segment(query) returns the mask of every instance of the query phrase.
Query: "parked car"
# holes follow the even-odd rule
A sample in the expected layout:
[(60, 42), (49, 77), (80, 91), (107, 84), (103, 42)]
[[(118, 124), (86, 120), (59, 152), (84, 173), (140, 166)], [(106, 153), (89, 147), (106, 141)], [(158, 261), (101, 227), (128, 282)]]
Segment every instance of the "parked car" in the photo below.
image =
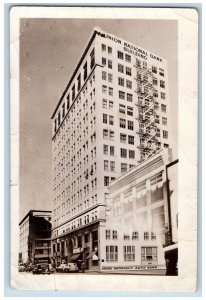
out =
[(21, 272), (25, 272), (26, 270), (26, 269), (24, 265), (20, 265), (22, 266), (19, 266), (18, 271)]
[(44, 266), (43, 266), (39, 264), (35, 266), (32, 272), (34, 273), (32, 274), (46, 274), (51, 275), (49, 274), (53, 273), (50, 269), (48, 265)]
[(76, 263), (69, 263), (67, 264), (68, 266), (68, 272), (78, 272), (79, 270), (79, 269)]
[(63, 263), (65, 264), (60, 264), (60, 265), (56, 267), (56, 272), (68, 272), (68, 264), (67, 264)]

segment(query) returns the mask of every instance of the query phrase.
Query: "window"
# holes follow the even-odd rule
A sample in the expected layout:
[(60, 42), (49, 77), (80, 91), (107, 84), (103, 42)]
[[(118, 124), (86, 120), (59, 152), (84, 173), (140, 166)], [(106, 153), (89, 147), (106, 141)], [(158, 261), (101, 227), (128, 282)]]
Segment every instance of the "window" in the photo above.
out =
[(65, 103), (63, 103), (62, 108), (62, 118), (66, 117), (65, 116)]
[(117, 55), (118, 58), (123, 60), (124, 57), (123, 52), (119, 51), (118, 50)]
[(166, 93), (162, 92), (161, 93), (161, 99), (165, 100), (166, 98)]
[(156, 129), (156, 136), (159, 137), (160, 137), (160, 129)]
[(108, 130), (104, 129), (103, 130), (103, 137), (104, 139), (108, 139)]
[(125, 98), (125, 92), (121, 91), (119, 91), (119, 98), (124, 100)]
[(162, 125), (167, 125), (167, 118), (163, 117), (162, 118)]
[(110, 140), (114, 141), (114, 131), (110, 131), (109, 136), (110, 136)]
[(70, 105), (70, 95), (68, 93), (67, 100), (67, 111), (69, 109)]
[(128, 80), (126, 80), (126, 87), (130, 89), (132, 89), (132, 81)]
[(104, 176), (104, 186), (109, 186), (109, 176)]
[(107, 124), (107, 114), (103, 114), (103, 123)]
[(161, 88), (165, 88), (165, 81), (161, 80), (160, 81), (160, 86)]
[(155, 118), (155, 123), (159, 124), (160, 123), (159, 119), (159, 115), (156, 115)]
[(132, 164), (129, 164), (129, 169), (131, 169), (136, 166)]
[(127, 115), (133, 116), (133, 108), (128, 106), (127, 109)]
[(113, 79), (113, 75), (110, 73), (108, 73), (108, 81), (112, 83)]
[(104, 154), (108, 155), (108, 145), (103, 145), (103, 150)]
[(156, 240), (156, 236), (154, 232), (151, 232), (151, 240)]
[(166, 112), (166, 105), (162, 104), (161, 105), (161, 110), (162, 112)]
[(83, 68), (84, 72), (84, 73), (83, 77), (85, 81), (87, 77), (87, 62), (86, 62)]
[(109, 123), (110, 125), (114, 125), (114, 116), (111, 116), (110, 114), (109, 119)]
[(164, 69), (160, 68), (159, 69), (159, 75), (164, 77)]
[(107, 100), (106, 99), (102, 99), (102, 106), (103, 108), (107, 108)]
[(157, 78), (153, 78), (153, 84), (156, 85), (158, 84), (158, 82)]
[(118, 64), (118, 72), (123, 73), (124, 73), (124, 66), (122, 64)]
[(124, 79), (120, 77), (118, 77), (118, 83), (120, 86), (124, 86)]
[(124, 234), (124, 240), (130, 240), (130, 236), (128, 234)]
[(119, 112), (125, 114), (125, 107), (126, 109), (125, 105), (119, 104)]
[(126, 158), (127, 156), (127, 149), (121, 148), (120, 151), (120, 155), (122, 158)]
[(101, 45), (102, 51), (106, 51), (106, 46), (107, 45), (103, 44)]
[(130, 67), (126, 67), (126, 75), (132, 76), (131, 75), (131, 68)]
[(72, 88), (72, 100), (74, 100), (75, 96), (75, 83)]
[(120, 117), (120, 127), (122, 128), (126, 128), (126, 120), (125, 119), (121, 119)]
[(134, 128), (134, 122), (133, 121), (129, 121), (128, 119), (128, 130), (133, 130)]
[(117, 231), (115, 230), (113, 230), (112, 234), (113, 240), (117, 240), (118, 236), (117, 235)]
[(109, 262), (118, 261), (118, 247), (116, 246), (106, 246), (106, 261)]
[(102, 93), (107, 93), (107, 86), (103, 85), (102, 88)]
[(123, 246), (124, 254), (124, 261), (135, 261), (135, 246)]
[(95, 56), (94, 47), (90, 55), (90, 68), (92, 69), (95, 63)]
[(135, 151), (133, 150), (129, 150), (129, 157), (130, 159), (134, 159), (135, 157)]
[(168, 131), (163, 130), (163, 138), (168, 139)]
[(152, 71), (153, 73), (157, 73), (157, 67), (153, 66), (152, 67)]
[(144, 232), (144, 240), (149, 240), (149, 232)]
[(112, 96), (113, 96), (113, 88), (109, 87), (109, 95)]
[(137, 231), (136, 231), (132, 233), (132, 240), (138, 240), (139, 239), (139, 235)]
[(108, 46), (108, 54), (112, 54), (112, 47)]
[(114, 161), (110, 161), (110, 170), (111, 172), (115, 172), (115, 162)]
[(102, 65), (105, 66), (106, 66), (106, 58), (102, 57)]
[(108, 168), (109, 164), (108, 160), (104, 160), (104, 171), (108, 171)]
[(81, 75), (80, 73), (77, 79), (77, 83), (78, 82), (77, 86), (78, 92), (81, 88)]
[(158, 91), (156, 89), (153, 94), (154, 97), (157, 98), (158, 98)]
[(142, 263), (149, 262), (156, 262), (157, 264), (157, 247), (141, 247), (141, 259)]
[(164, 144), (164, 148), (169, 148), (169, 145), (168, 144)]
[(131, 56), (129, 54), (125, 54), (125, 61), (127, 62), (131, 62)]
[(127, 94), (127, 101), (132, 102), (133, 100), (133, 95), (128, 93)]
[(114, 146), (110, 146), (110, 156), (114, 156)]
[(113, 101), (109, 101), (109, 109), (112, 109), (113, 107)]
[(112, 61), (110, 60), (108, 60), (108, 68), (112, 69)]
[(128, 135), (128, 144), (134, 145), (134, 136), (132, 136)]
[(105, 231), (106, 235), (106, 240), (110, 240), (111, 238), (111, 234), (110, 230), (107, 230)]
[(106, 80), (106, 72), (104, 71), (102, 71), (102, 80)]
[(124, 134), (120, 133), (120, 142), (122, 143), (126, 143), (126, 134)]
[(127, 172), (127, 164), (125, 163), (121, 163), (121, 171), (122, 173)]

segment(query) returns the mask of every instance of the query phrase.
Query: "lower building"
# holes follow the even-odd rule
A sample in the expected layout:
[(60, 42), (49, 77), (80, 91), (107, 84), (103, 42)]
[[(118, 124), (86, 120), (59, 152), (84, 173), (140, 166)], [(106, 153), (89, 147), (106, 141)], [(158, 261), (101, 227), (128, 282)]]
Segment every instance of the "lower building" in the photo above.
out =
[(109, 189), (110, 195), (110, 199), (109, 208), (107, 213), (106, 224), (102, 232), (101, 259), (101, 269), (106, 271), (113, 270), (147, 270), (156, 269), (160, 272), (164, 271), (165, 275), (166, 267), (164, 246), (168, 244), (168, 231), (170, 226), (169, 222), (168, 203), (168, 190), (166, 169), (169, 162), (168, 151), (161, 150), (160, 152), (137, 166), (117, 179), (111, 184)]
[(26, 216), (22, 220), (19, 224), (20, 232), (20, 240), (19, 263), (32, 263), (36, 264), (49, 263), (50, 259), (50, 255), (51, 249), (50, 245), (51, 241), (51, 211), (35, 210), (30, 210)]

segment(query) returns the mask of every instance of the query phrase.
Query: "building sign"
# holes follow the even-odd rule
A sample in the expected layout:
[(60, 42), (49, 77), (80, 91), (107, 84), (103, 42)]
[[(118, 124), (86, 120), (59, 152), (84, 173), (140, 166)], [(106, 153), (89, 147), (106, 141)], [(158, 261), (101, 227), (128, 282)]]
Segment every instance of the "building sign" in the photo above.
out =
[(123, 44), (124, 46), (124, 51), (129, 53), (137, 57), (141, 58), (145, 60), (149, 59), (147, 58), (149, 57), (158, 61), (162, 62), (162, 58), (158, 57), (159, 56), (154, 55), (151, 53), (149, 53), (145, 50), (138, 48), (138, 47), (131, 44), (127, 42), (125, 42), (118, 38), (112, 36), (106, 33), (97, 32), (99, 35), (103, 37), (113, 41), (119, 44)]
[(73, 254), (77, 254), (83, 252), (85, 250), (82, 248), (76, 248), (74, 249), (73, 250)]

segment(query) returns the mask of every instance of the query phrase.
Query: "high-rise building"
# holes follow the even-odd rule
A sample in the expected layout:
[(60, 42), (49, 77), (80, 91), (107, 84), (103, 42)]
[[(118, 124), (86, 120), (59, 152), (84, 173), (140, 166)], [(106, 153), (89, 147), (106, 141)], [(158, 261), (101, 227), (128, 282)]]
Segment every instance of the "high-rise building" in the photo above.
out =
[(54, 197), (53, 204), (52, 257), (56, 262), (72, 260), (79, 262), (85, 260), (87, 268), (101, 267), (101, 238), (102, 231), (105, 226), (105, 214), (107, 206), (109, 184), (118, 177), (145, 159), (150, 157), (162, 148), (169, 146), (168, 125), (168, 96), (167, 63), (165, 59), (122, 39), (103, 31), (99, 28), (95, 28), (65, 89), (52, 115), (53, 186)]

